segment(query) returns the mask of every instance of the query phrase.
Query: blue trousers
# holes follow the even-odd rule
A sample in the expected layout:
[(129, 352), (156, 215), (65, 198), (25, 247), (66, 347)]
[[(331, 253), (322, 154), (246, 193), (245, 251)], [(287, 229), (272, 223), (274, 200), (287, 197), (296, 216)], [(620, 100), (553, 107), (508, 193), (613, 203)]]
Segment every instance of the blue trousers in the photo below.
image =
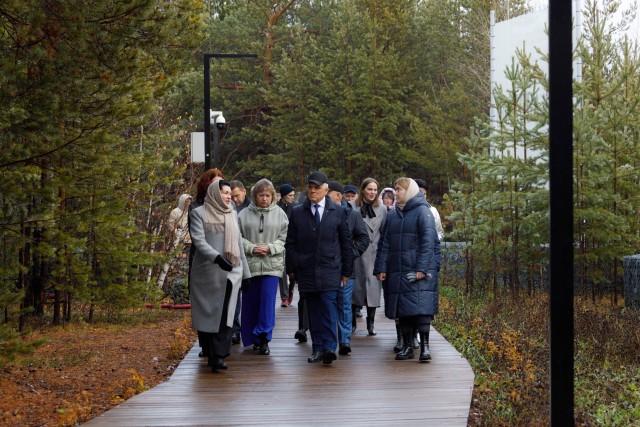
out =
[(336, 328), (337, 320), (337, 296), (338, 291), (308, 292), (304, 292), (308, 309), (309, 317), (309, 328), (311, 336), (313, 352), (320, 351), (330, 351), (335, 352), (337, 347), (337, 332)]
[(355, 281), (354, 277), (347, 281), (346, 285), (338, 290), (337, 297), (338, 331), (339, 340), (340, 344), (350, 344), (350, 338), (352, 330), (352, 297)]
[(278, 288), (279, 277), (275, 276), (257, 276), (249, 279), (244, 285), (243, 293), (241, 332), (243, 344), (245, 346), (260, 344), (259, 334), (265, 333), (268, 341), (272, 340), (272, 332), (275, 326), (275, 300)]

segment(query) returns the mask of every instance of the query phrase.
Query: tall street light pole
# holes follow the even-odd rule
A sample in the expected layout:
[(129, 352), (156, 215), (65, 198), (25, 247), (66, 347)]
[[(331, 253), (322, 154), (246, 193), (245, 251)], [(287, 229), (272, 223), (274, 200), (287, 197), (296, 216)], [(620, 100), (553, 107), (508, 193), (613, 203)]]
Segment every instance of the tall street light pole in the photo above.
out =
[(574, 366), (573, 279), (573, 250), (574, 246), (573, 227), (573, 132), (572, 49), (572, 5), (570, 0), (549, 0), (549, 157), (550, 179), (550, 423), (552, 427), (574, 425)]
[[(211, 157), (210, 153), (211, 149), (211, 126), (210, 107), (211, 103), (210, 96), (210, 60), (213, 58), (257, 58), (257, 54), (229, 54), (216, 53), (212, 54), (204, 54), (204, 122), (205, 154), (205, 171), (211, 168)], [(219, 167), (217, 158), (214, 166)]]

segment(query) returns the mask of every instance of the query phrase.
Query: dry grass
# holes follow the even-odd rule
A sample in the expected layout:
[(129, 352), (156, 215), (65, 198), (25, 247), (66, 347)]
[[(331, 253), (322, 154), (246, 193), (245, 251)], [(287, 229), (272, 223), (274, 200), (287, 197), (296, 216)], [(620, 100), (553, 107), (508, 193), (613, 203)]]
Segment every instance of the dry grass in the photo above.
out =
[[(546, 293), (529, 296), (525, 294), (475, 297), (464, 296), (459, 288), (445, 287), (442, 291), (441, 309), (436, 326), (470, 361), (476, 374), (476, 381), (469, 425), (521, 425), (525, 426), (548, 425), (549, 380), (548, 299)], [(640, 373), (640, 333), (637, 326), (640, 315), (638, 311), (611, 305), (607, 297), (594, 304), (587, 299), (575, 298), (575, 363), (576, 419), (579, 425), (640, 425), (640, 384), (637, 378)]]

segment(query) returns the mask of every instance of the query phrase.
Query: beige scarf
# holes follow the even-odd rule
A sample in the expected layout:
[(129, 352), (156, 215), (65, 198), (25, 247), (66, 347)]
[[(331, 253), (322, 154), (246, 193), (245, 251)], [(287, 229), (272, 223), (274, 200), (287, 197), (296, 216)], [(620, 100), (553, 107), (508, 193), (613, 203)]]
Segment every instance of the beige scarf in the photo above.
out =
[(403, 203), (397, 203), (397, 207), (402, 210), (404, 210), (404, 208), (409, 200), (410, 200), (418, 194), (420, 190), (415, 180), (411, 179), (409, 181), (409, 185), (406, 191), (404, 201)]
[(209, 186), (204, 201), (204, 218), (205, 230), (220, 233), (224, 233), (224, 256), (234, 267), (240, 265), (239, 229), (236, 213), (231, 206), (226, 205), (223, 201), (218, 180), (214, 180)]

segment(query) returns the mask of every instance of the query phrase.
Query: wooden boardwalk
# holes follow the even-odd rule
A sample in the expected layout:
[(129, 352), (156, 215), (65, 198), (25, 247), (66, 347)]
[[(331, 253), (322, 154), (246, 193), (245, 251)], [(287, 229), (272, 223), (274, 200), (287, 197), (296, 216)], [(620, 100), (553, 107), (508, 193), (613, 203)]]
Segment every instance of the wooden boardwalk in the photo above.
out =
[(167, 382), (134, 397), (86, 423), (87, 426), (177, 426), (266, 425), (289, 426), (302, 425), (333, 426), (337, 425), (366, 426), (383, 425), (466, 426), (473, 386), (474, 375), (468, 362), (439, 334), (432, 328), (430, 339), (431, 363), (418, 363), (417, 358), (409, 361), (395, 361), (392, 349), (396, 338), (394, 322), (385, 318), (380, 308), (376, 317), (377, 336), (367, 336), (364, 318), (358, 319), (358, 328), (352, 338), (352, 354), (339, 357), (332, 365), (308, 364), (307, 359), (311, 352), (311, 342), (301, 343), (292, 338), (297, 328), (297, 310), (295, 301), (292, 307), (276, 309), (276, 326), (270, 346), (271, 356), (260, 355), (249, 347), (233, 346), (232, 355), (226, 359), (229, 369), (213, 374), (203, 358), (198, 358), (199, 345), (192, 348)]

